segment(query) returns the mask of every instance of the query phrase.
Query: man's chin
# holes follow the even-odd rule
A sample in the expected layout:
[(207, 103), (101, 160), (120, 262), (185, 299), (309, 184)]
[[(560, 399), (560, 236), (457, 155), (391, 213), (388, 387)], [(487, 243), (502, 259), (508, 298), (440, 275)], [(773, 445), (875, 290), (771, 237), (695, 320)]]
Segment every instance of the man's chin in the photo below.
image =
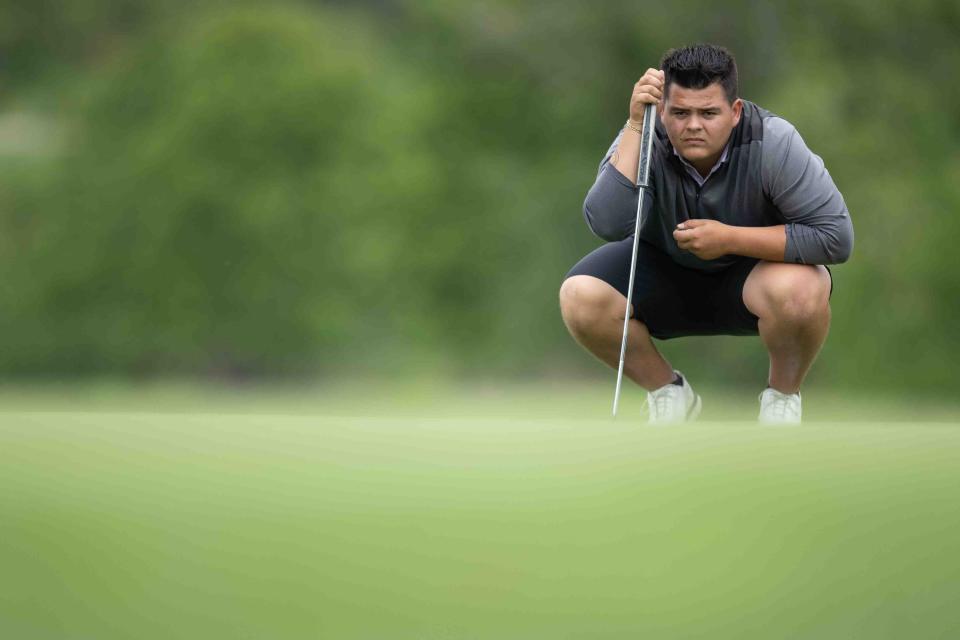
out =
[(705, 159), (711, 155), (711, 151), (705, 147), (697, 146), (683, 148), (681, 156), (688, 161)]
[(705, 148), (697, 147), (695, 148), (685, 148), (680, 154), (688, 163), (693, 163), (707, 159), (713, 156), (711, 151)]

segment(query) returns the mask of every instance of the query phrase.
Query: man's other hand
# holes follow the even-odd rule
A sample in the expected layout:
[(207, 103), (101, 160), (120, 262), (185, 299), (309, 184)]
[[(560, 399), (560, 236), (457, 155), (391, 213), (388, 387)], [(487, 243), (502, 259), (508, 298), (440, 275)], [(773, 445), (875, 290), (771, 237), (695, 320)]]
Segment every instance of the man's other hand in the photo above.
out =
[(679, 224), (673, 233), (679, 248), (688, 251), (703, 260), (711, 260), (730, 253), (730, 241), (733, 228), (717, 221), (705, 219), (690, 219)]

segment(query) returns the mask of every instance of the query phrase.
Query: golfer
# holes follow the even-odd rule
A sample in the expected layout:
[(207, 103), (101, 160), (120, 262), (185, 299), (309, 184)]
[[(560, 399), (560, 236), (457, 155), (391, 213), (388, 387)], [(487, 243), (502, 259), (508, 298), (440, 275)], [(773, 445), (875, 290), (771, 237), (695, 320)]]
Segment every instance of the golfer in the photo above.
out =
[(811, 151), (791, 123), (738, 96), (738, 73), (733, 55), (722, 47), (703, 44), (667, 51), (658, 69), (648, 69), (632, 89), (628, 119), (600, 163), (599, 173), (584, 202), (584, 214), (591, 231), (608, 242), (587, 255), (570, 270), (560, 290), (561, 313), (568, 330), (579, 343), (611, 367), (618, 367), (638, 196), (636, 177), (644, 109), (649, 102), (658, 106), (648, 188), (644, 200), (624, 374), (647, 391), (650, 423), (690, 421), (699, 414), (701, 401), (686, 378), (661, 355), (651, 340), (698, 335), (759, 335), (769, 354), (768, 386), (760, 395), (759, 420), (766, 423), (799, 423), (801, 419), (801, 385), (827, 335), (830, 321), (831, 275), (825, 265), (846, 262), (853, 247), (853, 228), (844, 200), (820, 158)]

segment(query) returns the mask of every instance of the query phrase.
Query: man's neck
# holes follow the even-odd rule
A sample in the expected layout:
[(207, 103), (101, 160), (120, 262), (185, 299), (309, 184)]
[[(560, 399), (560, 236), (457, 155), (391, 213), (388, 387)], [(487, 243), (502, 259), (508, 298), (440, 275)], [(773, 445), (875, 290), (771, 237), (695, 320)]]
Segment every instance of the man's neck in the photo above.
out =
[(697, 181), (701, 186), (709, 177), (712, 173), (725, 160), (724, 156), (728, 153), (729, 149), (730, 139), (728, 138), (727, 142), (720, 153), (706, 159), (696, 161), (695, 163), (687, 160), (680, 155), (674, 147), (673, 152), (686, 166), (688, 171), (696, 172), (699, 177)]
[(703, 178), (707, 178), (723, 154), (722, 149), (721, 152), (713, 155), (713, 156), (692, 162), (688, 161), (697, 171)]

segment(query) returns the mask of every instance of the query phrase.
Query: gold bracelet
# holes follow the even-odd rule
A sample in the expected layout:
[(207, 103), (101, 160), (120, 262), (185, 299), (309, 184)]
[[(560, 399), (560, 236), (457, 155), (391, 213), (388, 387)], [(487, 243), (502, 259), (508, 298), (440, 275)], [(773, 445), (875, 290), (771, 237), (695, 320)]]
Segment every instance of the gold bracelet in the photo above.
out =
[(626, 122), (625, 126), (638, 133), (642, 134), (642, 125), (635, 124), (632, 120), (628, 118)]

